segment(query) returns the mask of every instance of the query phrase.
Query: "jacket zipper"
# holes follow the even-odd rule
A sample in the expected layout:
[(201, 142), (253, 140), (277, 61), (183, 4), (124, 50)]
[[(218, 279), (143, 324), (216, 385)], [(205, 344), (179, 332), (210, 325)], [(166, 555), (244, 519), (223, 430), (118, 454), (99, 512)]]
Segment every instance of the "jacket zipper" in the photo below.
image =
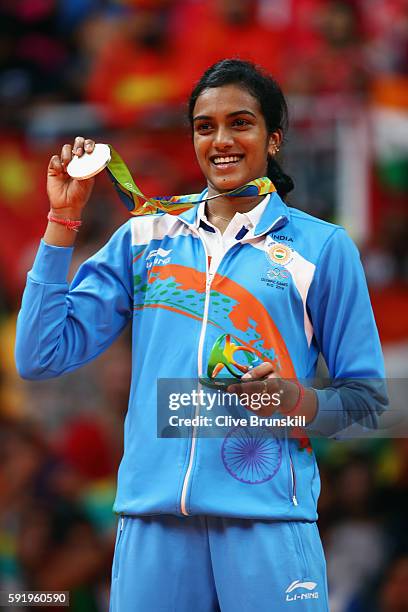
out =
[[(198, 375), (202, 377), (203, 371), (203, 350), (206, 330), (208, 321), (208, 317), (210, 298), (210, 294), (212, 282), (222, 261), (230, 249), (234, 247), (236, 243), (230, 246), (219, 261), (217, 267), (213, 272), (211, 277), (209, 277), (208, 254), (206, 246), (198, 232), (196, 232), (198, 237), (203, 245), (206, 258), (206, 292), (203, 319), (200, 335), (198, 349)], [(194, 426), (192, 432), (192, 438), (190, 450), (189, 461), (182, 488), (180, 505), (182, 514), (188, 516), (189, 514), (186, 507), (186, 500), (189, 482), (193, 465), (197, 440), (196, 434), (197, 430), (197, 426)], [(194, 417), (198, 416), (200, 408), (198, 404), (194, 413)]]
[(292, 501), (294, 506), (298, 506), (298, 501), (296, 495), (296, 476), (293, 462), (292, 457), (290, 451), (289, 452), (290, 469), (291, 477), (291, 495)]
[(116, 554), (115, 564), (114, 568), (113, 577), (116, 578), (118, 577), (119, 571), (120, 553), (123, 535), (124, 525), (124, 517), (122, 514), (119, 519), (119, 534), (117, 539)]
[[(211, 284), (222, 261), (230, 249), (234, 247), (236, 243), (230, 246), (219, 261), (217, 267), (213, 272), (211, 278), (209, 278), (208, 253), (205, 243), (196, 229), (187, 224), (191, 230), (195, 233), (202, 244), (205, 252), (206, 266), (206, 292), (203, 319), (199, 340), (198, 353), (198, 375), (202, 377), (203, 365), (203, 349), (208, 318)], [(188, 466), (185, 474), (182, 488), (180, 505), (182, 515), (189, 516), (186, 506), (186, 500), (189, 482), (191, 475), (194, 459), (197, 440), (196, 434), (198, 426), (194, 426), (192, 432), (192, 437), (189, 458)], [(268, 231), (272, 231), (284, 217), (280, 216), (272, 225)], [(194, 413), (194, 417), (198, 416), (200, 407), (197, 406)], [(294, 505), (298, 504), (294, 493), (292, 498)], [(291, 467), (292, 478), (295, 486), (294, 470)]]
[[(204, 308), (203, 319), (200, 334), (198, 348), (198, 375), (201, 376), (203, 369), (203, 348), (208, 317), (210, 296), (211, 281), (215, 274), (215, 272), (211, 278), (209, 277), (208, 254), (205, 244), (197, 231), (198, 238), (202, 243), (205, 251), (206, 267), (206, 290)], [(197, 432), (197, 426), (193, 426), (192, 435), (188, 467), (185, 474), (182, 488), (180, 505), (182, 514), (188, 516), (186, 504), (187, 491), (193, 465), (197, 440), (196, 434)], [(197, 405), (194, 413), (194, 417), (198, 416), (200, 407)]]

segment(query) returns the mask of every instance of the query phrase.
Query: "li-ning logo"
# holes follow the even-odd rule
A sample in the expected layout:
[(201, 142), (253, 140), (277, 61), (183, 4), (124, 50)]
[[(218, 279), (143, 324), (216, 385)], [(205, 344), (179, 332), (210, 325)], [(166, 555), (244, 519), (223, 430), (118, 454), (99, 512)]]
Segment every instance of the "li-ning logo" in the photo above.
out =
[[(320, 594), (316, 591), (317, 583), (311, 581), (307, 581), (301, 582), (300, 580), (296, 580), (291, 583), (285, 591), (286, 595), (286, 602), (295, 601), (307, 600), (312, 599), (318, 599)], [(310, 592), (294, 593), (292, 592), (298, 589), (303, 589)]]
[(167, 250), (158, 247), (158, 249), (150, 251), (146, 259), (146, 268), (149, 269), (154, 265), (165, 265), (170, 262), (170, 254), (173, 249)]

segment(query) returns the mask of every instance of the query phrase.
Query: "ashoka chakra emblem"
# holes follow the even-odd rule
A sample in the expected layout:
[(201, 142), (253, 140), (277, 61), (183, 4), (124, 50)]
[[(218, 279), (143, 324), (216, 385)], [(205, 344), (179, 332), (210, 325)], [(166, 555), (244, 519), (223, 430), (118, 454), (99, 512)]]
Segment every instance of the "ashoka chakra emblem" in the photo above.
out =
[(276, 474), (280, 467), (282, 459), (282, 452), (281, 443), (278, 439), (273, 437), (270, 431), (265, 429), (255, 429), (251, 431), (247, 428), (237, 427), (231, 430), (224, 440), (221, 451), (221, 454), (224, 465), (230, 475), (241, 482), (249, 484), (260, 484), (272, 479)]

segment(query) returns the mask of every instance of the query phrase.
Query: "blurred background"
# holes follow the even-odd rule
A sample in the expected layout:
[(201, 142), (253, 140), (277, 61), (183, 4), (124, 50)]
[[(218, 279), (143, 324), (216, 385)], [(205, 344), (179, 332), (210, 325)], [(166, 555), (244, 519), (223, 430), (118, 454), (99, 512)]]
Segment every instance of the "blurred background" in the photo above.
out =
[[(281, 84), (290, 104), (291, 126), (280, 156), (284, 168), (294, 179), (296, 187), (288, 203), (346, 227), (360, 247), (390, 378), (408, 376), (408, 73), (408, 2), (401, 0), (0, 0), (0, 572), (0, 590), (70, 590), (72, 611), (107, 612), (110, 575), (116, 520), (111, 510), (115, 491), (116, 473), (122, 450), (122, 425), (127, 406), (130, 372), (130, 338), (129, 329), (102, 357), (77, 372), (49, 382), (31, 383), (18, 380), (13, 359), (14, 328), (24, 283), (46, 223), (45, 173), (49, 157), (78, 134), (115, 145), (128, 164), (145, 193), (152, 195), (187, 193), (203, 188), (185, 117), (187, 95), (204, 69), (222, 57), (241, 57), (262, 64)], [(328, 561), (332, 612), (406, 612), (408, 608), (408, 443), (407, 439), (346, 442), (316, 440), (321, 472), (320, 527)], [(128, 215), (105, 176), (99, 175), (78, 240), (71, 273), (103, 244)]]

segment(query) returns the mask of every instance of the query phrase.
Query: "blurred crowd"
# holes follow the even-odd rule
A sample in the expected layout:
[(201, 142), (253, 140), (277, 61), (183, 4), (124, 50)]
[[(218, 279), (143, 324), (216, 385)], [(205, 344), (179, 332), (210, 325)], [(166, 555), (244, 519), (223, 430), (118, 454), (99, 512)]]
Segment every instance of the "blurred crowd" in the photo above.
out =
[[(0, 0), (0, 409), (0, 590), (70, 590), (72, 611), (106, 612), (116, 523), (112, 510), (130, 378), (130, 342), (128, 330), (102, 357), (75, 373), (52, 381), (31, 384), (18, 380), (13, 361), (14, 325), (27, 273), (44, 229), (48, 207), (45, 191), (45, 171), (50, 155), (78, 134), (114, 144), (131, 168), (137, 183), (150, 195), (189, 193), (203, 187), (185, 118), (186, 99), (194, 83), (207, 66), (224, 57), (242, 57), (263, 65), (280, 83), (289, 101), (291, 124), (280, 161), (296, 183), (288, 203), (320, 217), (345, 224), (360, 246), (390, 377), (407, 377), (408, 349), (408, 72), (408, 3), (403, 0)], [(408, 612), (408, 543), (407, 518), (408, 440), (402, 439), (348, 442), (314, 441), (321, 468), (320, 526), (328, 562), (332, 612)], [(99, 176), (78, 240), (71, 275), (85, 258), (93, 253), (128, 216), (105, 176)]]

